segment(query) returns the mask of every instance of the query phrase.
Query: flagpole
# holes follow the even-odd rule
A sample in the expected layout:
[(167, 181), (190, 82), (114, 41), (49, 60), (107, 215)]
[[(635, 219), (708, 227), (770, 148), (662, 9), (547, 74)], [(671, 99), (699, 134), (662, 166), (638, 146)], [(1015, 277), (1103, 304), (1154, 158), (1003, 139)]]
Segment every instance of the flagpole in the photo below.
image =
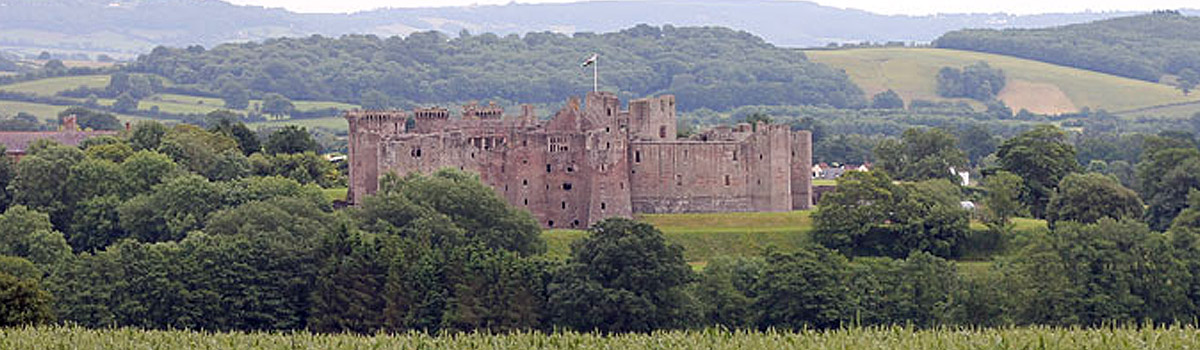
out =
[(593, 75), (594, 79), (594, 92), (598, 92), (598, 55), (594, 56), (595, 58), (596, 56), (595, 62), (592, 64), (594, 73)]

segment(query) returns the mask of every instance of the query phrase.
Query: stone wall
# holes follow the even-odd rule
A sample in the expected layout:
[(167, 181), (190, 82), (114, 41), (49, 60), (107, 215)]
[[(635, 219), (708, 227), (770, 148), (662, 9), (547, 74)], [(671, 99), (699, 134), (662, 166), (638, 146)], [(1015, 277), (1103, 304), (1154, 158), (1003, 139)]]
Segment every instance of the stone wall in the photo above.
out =
[(630, 217), (635, 213), (782, 211), (811, 207), (811, 136), (806, 132), (791, 133), (786, 126), (741, 124), (735, 128), (723, 127), (686, 140), (676, 140), (674, 96), (634, 100), (626, 111), (613, 93), (589, 93), (583, 104), (573, 97), (550, 121), (537, 121), (531, 107), (523, 106), (521, 117), (505, 118), (496, 106), (466, 105), (460, 118), (451, 117), (448, 110), (438, 108), (414, 109), (411, 122), (406, 112), (353, 111), (346, 114), (350, 127), (350, 202), (354, 202), (378, 190), (378, 177), (387, 172), (429, 174), (443, 168), (455, 168), (479, 174), (482, 181), (513, 205), (527, 209), (547, 228), (582, 228), (608, 217)]

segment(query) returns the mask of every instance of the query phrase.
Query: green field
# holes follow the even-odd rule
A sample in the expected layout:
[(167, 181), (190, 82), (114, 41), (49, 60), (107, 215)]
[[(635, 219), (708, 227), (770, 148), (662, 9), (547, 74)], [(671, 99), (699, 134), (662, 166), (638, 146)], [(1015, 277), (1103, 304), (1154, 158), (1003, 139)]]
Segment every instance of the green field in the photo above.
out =
[(80, 86), (85, 86), (91, 88), (104, 88), (109, 84), (110, 76), (106, 75), (89, 75), (85, 76), (80, 76), (49, 78), (6, 85), (0, 85), (0, 90), (27, 93), (46, 96), (52, 96), (61, 91), (74, 89)]
[[(11, 116), (21, 112), (29, 113), (34, 115), (43, 120), (57, 120), (57, 114), (70, 107), (25, 102), (0, 100), (0, 116)], [(145, 118), (120, 114), (116, 114), (117, 118), (123, 121), (131, 121), (144, 120)]]
[[(914, 99), (947, 100), (936, 95), (936, 73), (944, 66), (961, 67), (984, 60), (990, 65), (1004, 70), (1008, 79), (1008, 85), (998, 96), (1015, 111), (1024, 108), (1034, 112), (1045, 113), (1072, 112), (1084, 107), (1115, 112), (1183, 102), (1200, 100), (1196, 95), (1186, 96), (1173, 87), (1084, 70), (1006, 56), (965, 51), (927, 48), (865, 48), (860, 49), (804, 51), (811, 60), (845, 70), (854, 82), (870, 95), (889, 89), (896, 91), (907, 101)], [(1200, 105), (1189, 108), (1163, 110), (1172, 114), (1158, 114), (1174, 117), (1188, 116), (1200, 109)]]
[(239, 349), (254, 350), (283, 349), (527, 349), (702, 349), (711, 350), (734, 349), (890, 349), (898, 350), (993, 349), (1194, 349), (1200, 346), (1200, 332), (1193, 327), (1136, 327), (1076, 329), (1042, 327), (920, 330), (903, 327), (853, 328), (823, 331), (734, 331), (715, 329), (605, 335), (562, 331), (552, 333), (520, 332), (507, 334), (461, 333), (434, 335), (417, 332), (369, 335), (335, 334), (315, 334), (306, 332), (270, 333), (216, 333), (192, 331), (148, 331), (125, 328), (96, 330), (60, 326), (56, 327), (0, 328), (0, 349)]
[[(669, 242), (680, 244), (685, 250), (684, 259), (695, 267), (702, 267), (713, 258), (720, 256), (761, 256), (769, 246), (783, 252), (795, 251), (809, 242), (808, 234), (812, 229), (811, 211), (794, 211), (778, 213), (716, 213), (694, 214), (659, 214), (639, 215), (637, 219), (650, 223), (660, 230)], [(586, 236), (585, 230), (545, 230), (541, 236), (547, 241), (549, 256), (563, 258), (569, 256), (569, 246), (571, 242)], [(1046, 228), (1046, 221), (1026, 218), (1014, 218), (1014, 232), (1029, 232)], [(971, 230), (985, 230), (986, 226), (974, 221), (971, 225)], [(982, 264), (984, 271), (990, 262), (963, 262), (967, 264)]]
[(348, 192), (348, 188), (325, 188), (321, 190), (329, 200), (333, 201), (342, 200), (346, 200)]

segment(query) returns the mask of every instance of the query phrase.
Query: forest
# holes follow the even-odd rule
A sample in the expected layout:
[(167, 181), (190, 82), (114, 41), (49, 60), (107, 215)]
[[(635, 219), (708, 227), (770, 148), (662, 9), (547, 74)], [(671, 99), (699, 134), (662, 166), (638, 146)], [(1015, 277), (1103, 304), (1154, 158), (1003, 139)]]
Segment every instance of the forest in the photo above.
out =
[(970, 29), (948, 32), (933, 42), (936, 47), (993, 53), (1025, 58), (1158, 83), (1166, 75), (1188, 78), (1193, 87), (1200, 79), (1196, 74), (1200, 68), (1200, 18), (1184, 15), (1174, 11), (1157, 11), (1150, 14), (1104, 20), (1087, 23), (1037, 29)]
[[(846, 174), (812, 214), (811, 242), (793, 251), (765, 250), (761, 255), (717, 257), (697, 272), (683, 260), (684, 251), (650, 224), (626, 219), (602, 220), (571, 245), (565, 257), (550, 257), (540, 227), (528, 212), (509, 205), (474, 175), (450, 169), (427, 175), (385, 175), (378, 193), (350, 208), (336, 209), (320, 188), (340, 186), (338, 171), (313, 153), (319, 148), (304, 129), (286, 128), (259, 139), (231, 116), (214, 114), (210, 128), (142, 122), (117, 137), (94, 138), (76, 148), (39, 141), (20, 162), (0, 161), (0, 256), (0, 326), (64, 322), (86, 326), (223, 331), (306, 330), (317, 332), (574, 330), (628, 333), (719, 326), (737, 329), (829, 329), (847, 325), (980, 326), (1195, 322), (1200, 309), (1200, 176), (1200, 151), (1194, 134), (1182, 132), (1117, 136), (1093, 129), (1080, 136), (1043, 124), (1002, 139), (978, 128), (960, 137), (952, 130), (913, 127), (872, 147), (876, 170)], [(984, 170), (980, 186), (960, 187), (943, 169), (976, 163)], [(962, 274), (955, 259), (992, 256), (988, 274)], [(1014, 231), (1014, 217), (1046, 218), (1047, 229)], [(960, 207), (960, 200), (976, 200), (982, 207), (974, 213)], [(991, 149), (977, 150), (967, 139), (991, 142)], [(972, 219), (984, 223), (986, 229), (971, 229)]]
[(567, 96), (580, 94), (591, 86), (592, 70), (579, 67), (593, 52), (599, 52), (600, 88), (616, 90), (625, 99), (668, 93), (677, 95), (682, 110), (705, 108), (723, 110), (742, 105), (824, 105), (843, 108), (865, 105), (862, 91), (842, 72), (808, 61), (801, 52), (776, 47), (748, 33), (726, 29), (639, 25), (622, 31), (602, 34), (578, 33), (571, 36), (546, 32), (501, 36), (489, 33), (474, 35), (464, 31), (452, 39), (439, 32), (414, 33), (406, 37), (381, 38), (371, 35), (271, 39), (263, 42), (225, 44), (209, 49), (198, 46), (183, 48), (159, 47), (128, 66), (128, 72), (157, 74), (181, 86), (224, 98), (248, 93), (255, 98), (274, 92), (292, 99), (329, 100), (356, 104), (383, 95), (384, 107), (408, 107), (424, 104), (490, 100), (506, 103), (560, 103)]

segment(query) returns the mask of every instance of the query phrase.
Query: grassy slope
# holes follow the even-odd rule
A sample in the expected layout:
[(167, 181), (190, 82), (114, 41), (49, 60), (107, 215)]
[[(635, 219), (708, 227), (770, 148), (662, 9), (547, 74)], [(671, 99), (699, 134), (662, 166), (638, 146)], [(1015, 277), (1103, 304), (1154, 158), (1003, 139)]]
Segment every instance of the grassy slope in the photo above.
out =
[[(218, 109), (224, 109), (224, 101), (218, 98), (214, 98), (174, 94), (156, 94), (140, 101), (138, 108), (142, 110), (149, 110), (155, 106), (163, 112), (179, 114), (205, 114)], [(1, 90), (29, 93), (45, 96), (53, 96), (58, 92), (84, 86), (92, 88), (102, 88), (108, 85), (110, 77), (106, 75), (49, 78), (0, 86)], [(10, 115), (19, 112), (27, 112), (44, 119), (53, 119), (57, 113), (66, 107), (10, 101), (0, 101), (0, 115)], [(298, 125), (345, 131), (348, 127), (345, 120), (339, 117), (325, 117), (312, 119), (294, 120), (279, 120), (253, 124), (259, 126), (282, 125)], [(352, 109), (357, 105), (327, 101), (293, 101), (297, 110), (304, 111), (329, 108)], [(101, 99), (97, 102), (102, 105), (112, 105), (113, 99)], [(262, 100), (251, 100), (250, 105), (261, 105)], [(123, 119), (137, 119), (125, 115)]]
[[(956, 50), (924, 48), (866, 48), (861, 49), (805, 51), (810, 59), (845, 70), (856, 84), (862, 87), (869, 95), (892, 88), (905, 99), (946, 100), (936, 95), (936, 73), (943, 66), (960, 67), (982, 61), (1004, 70), (1009, 80), (1009, 85), (999, 96), (1016, 111), (1023, 107), (1036, 112), (1062, 112), (1084, 107), (1109, 110), (1114, 112), (1196, 100), (1198, 95), (1185, 96), (1179, 91), (1169, 86), (1007, 56)], [(1173, 116), (1190, 116), (1193, 109), (1171, 110)]]
[[(722, 213), (700, 214), (664, 214), (640, 215), (637, 219), (650, 223), (661, 230), (668, 241), (683, 246), (685, 259), (694, 266), (702, 266), (714, 257), (725, 255), (739, 255), (746, 256), (761, 255), (769, 246), (784, 252), (796, 250), (808, 242), (808, 232), (812, 230), (811, 210), (779, 213)], [(569, 255), (570, 242), (586, 236), (586, 232), (577, 230), (552, 230), (544, 232), (542, 236), (548, 243), (548, 255), (563, 258)], [(1014, 231), (1025, 232), (1045, 228), (1045, 222), (1041, 220), (1018, 218), (1014, 220)], [(965, 272), (986, 271), (991, 262), (962, 262)], [(981, 224), (972, 222), (972, 229), (979, 230), (986, 228)]]

